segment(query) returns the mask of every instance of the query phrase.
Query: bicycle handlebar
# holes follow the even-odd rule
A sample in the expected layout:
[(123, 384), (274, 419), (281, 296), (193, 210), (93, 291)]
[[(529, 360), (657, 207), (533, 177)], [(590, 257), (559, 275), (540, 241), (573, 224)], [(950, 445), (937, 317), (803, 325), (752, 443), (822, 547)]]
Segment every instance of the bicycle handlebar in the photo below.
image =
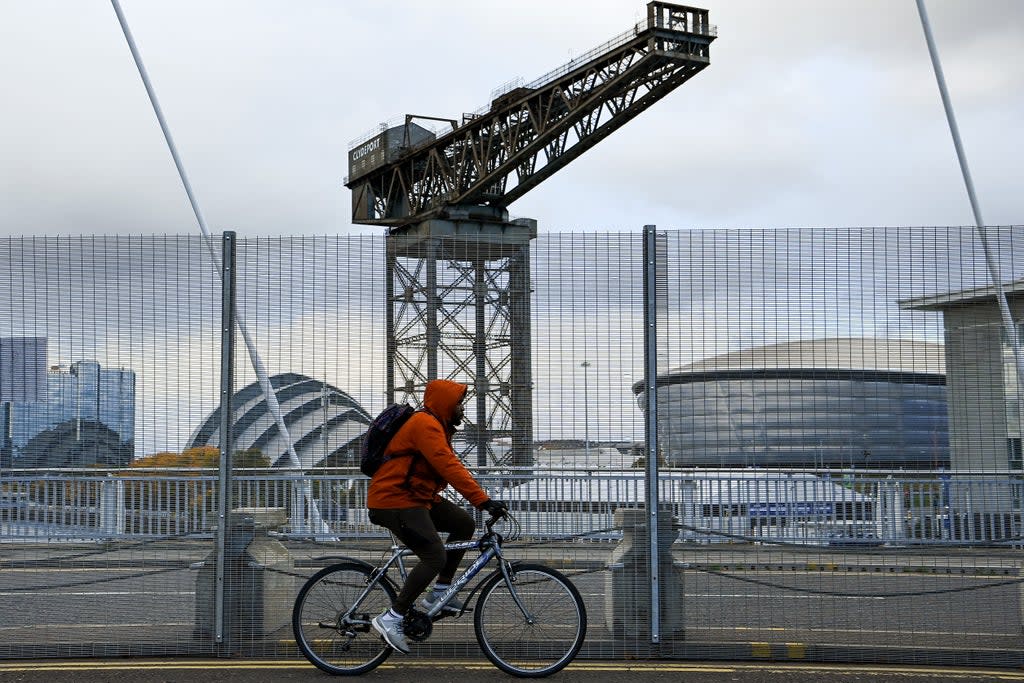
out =
[(518, 526), (515, 519), (507, 509), (507, 508), (497, 515), (492, 515), (484, 522), (485, 530), (485, 536), (497, 536), (501, 539), (501, 535), (493, 531), (493, 527), (498, 521), (503, 520), (511, 523), (513, 527)]
[(489, 516), (491, 517), (485, 521), (484, 524), (488, 533), (492, 533), (493, 527), (497, 522), (505, 517), (507, 513), (502, 514)]

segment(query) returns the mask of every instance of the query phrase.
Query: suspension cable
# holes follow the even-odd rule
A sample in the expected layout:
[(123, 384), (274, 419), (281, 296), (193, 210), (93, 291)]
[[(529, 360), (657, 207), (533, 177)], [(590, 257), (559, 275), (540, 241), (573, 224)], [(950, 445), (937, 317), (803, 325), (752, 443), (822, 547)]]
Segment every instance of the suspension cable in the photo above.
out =
[(1019, 336), (1010, 311), (1003, 286), (999, 267), (990, 248), (985, 225), (969, 168), (936, 45), (925, 6), (924, 0), (916, 0), (917, 6), (929, 53), (952, 138), (973, 214), (978, 235), (985, 257), (989, 274), (994, 286), (998, 305), (1007, 336), (1012, 348), (1017, 369), (1018, 387), (1018, 402), (1021, 398), (1019, 393), (1024, 390), (1024, 359), (1021, 354)]
[[(145, 88), (197, 221), (218, 276), (222, 276), (222, 267), (211, 236), (172, 136), (146, 69), (118, 0), (111, 0), (112, 4)], [(287, 446), (288, 463), (289, 467), (302, 467), (300, 463), (267, 372), (241, 313), (236, 307), (236, 320), (268, 408)], [(322, 534), (330, 532), (318, 509), (309, 496), (305, 495), (315, 533)], [(303, 519), (303, 515), (297, 515), (298, 519)]]

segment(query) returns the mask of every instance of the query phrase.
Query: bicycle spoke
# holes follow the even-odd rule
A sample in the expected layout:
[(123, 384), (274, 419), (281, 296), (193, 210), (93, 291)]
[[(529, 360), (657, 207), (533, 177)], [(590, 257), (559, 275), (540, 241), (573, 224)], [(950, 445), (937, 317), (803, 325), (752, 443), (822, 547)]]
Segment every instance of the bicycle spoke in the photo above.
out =
[(554, 570), (534, 565), (523, 565), (516, 569), (515, 592), (534, 621), (529, 622), (503, 580), (490, 583), (482, 592), (475, 619), (477, 635), (485, 654), (496, 666), (513, 675), (534, 677), (548, 675), (561, 669), (571, 661), (582, 644), (586, 629), (585, 609), (579, 594), (568, 579)]
[(308, 660), (323, 670), (333, 674), (359, 674), (370, 670), (385, 660), (392, 650), (383, 643), (370, 624), (370, 619), (389, 607), (395, 597), (389, 584), (376, 583), (357, 605), (353, 605), (367, 589), (369, 572), (361, 566), (353, 564), (342, 564), (326, 568), (315, 574), (299, 592), (293, 613), (293, 628), (298, 646)]

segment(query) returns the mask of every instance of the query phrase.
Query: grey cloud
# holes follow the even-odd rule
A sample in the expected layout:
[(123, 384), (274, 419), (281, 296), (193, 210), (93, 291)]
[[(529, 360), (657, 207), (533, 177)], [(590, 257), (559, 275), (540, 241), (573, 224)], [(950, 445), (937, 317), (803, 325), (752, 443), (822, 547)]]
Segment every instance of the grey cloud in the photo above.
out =
[[(913, 3), (719, 0), (707, 3), (719, 32), (709, 68), (511, 207), (512, 213), (537, 218), (542, 229), (637, 229), (644, 223), (684, 227), (827, 225), (958, 224), (971, 220)], [(296, 4), (222, 2), (157, 4), (124, 0), (124, 6), (209, 224), (214, 230), (237, 229), (242, 235), (380, 233), (349, 224), (349, 193), (343, 186), (348, 141), (384, 120), (405, 112), (456, 117), (486, 103), (491, 89), (516, 76), (531, 79), (627, 29), (644, 11), (643, 1), (481, 3), (464, 0), (442, 3), (398, 2), (384, 11), (379, 3), (304, 2)], [(195, 233), (195, 224), (111, 9), (104, 3), (41, 2), (6, 6), (0, 44), (8, 106), (0, 114), (0, 233), (4, 234)], [(929, 0), (928, 6), (986, 216), (991, 223), (1020, 223), (1020, 202), (1012, 178), (1019, 176), (1024, 132), (1017, 123), (1024, 108), (1024, 5), (1010, 0), (976, 3)]]

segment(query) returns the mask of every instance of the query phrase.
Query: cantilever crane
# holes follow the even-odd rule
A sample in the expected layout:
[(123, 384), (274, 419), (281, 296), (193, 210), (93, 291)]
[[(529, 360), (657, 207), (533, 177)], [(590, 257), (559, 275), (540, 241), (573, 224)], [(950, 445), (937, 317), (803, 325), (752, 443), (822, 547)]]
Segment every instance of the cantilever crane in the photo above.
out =
[[(398, 392), (417, 398), (428, 379), (444, 375), (469, 380), (476, 398), (476, 412), (467, 410), (466, 443), (477, 450), (477, 464), (532, 464), (532, 384), (530, 367), (529, 290), (529, 241), (536, 235), (536, 223), (528, 218), (510, 222), (504, 208), (706, 67), (716, 31), (709, 23), (707, 10), (657, 1), (648, 3), (646, 19), (618, 37), (534, 81), (498, 92), (487, 109), (448, 121), (452, 129), (440, 135), (414, 122), (432, 117), (406, 116), (405, 124), (381, 129), (351, 145), (347, 185), (352, 191), (352, 222), (388, 226), (387, 294), (388, 400)], [(503, 456), (494, 445), (503, 438), (511, 445)]]

